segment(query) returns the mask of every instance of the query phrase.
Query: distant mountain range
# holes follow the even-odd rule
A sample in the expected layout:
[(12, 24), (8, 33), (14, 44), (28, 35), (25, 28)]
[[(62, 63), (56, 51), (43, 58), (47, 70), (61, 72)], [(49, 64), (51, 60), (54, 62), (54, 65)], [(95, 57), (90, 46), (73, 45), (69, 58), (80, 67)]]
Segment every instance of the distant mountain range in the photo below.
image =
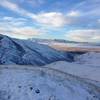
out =
[(46, 39), (34, 38), (30, 38), (32, 39), (28, 39), (34, 42), (42, 43), (46, 44), (50, 43), (48, 44), (53, 43), (67, 43), (65, 44), (69, 43), (78, 44), (86, 45), (90, 45), (93, 46), (91, 45), (96, 46), (100, 46), (100, 43), (88, 42), (80, 42), (72, 41), (61, 39)]

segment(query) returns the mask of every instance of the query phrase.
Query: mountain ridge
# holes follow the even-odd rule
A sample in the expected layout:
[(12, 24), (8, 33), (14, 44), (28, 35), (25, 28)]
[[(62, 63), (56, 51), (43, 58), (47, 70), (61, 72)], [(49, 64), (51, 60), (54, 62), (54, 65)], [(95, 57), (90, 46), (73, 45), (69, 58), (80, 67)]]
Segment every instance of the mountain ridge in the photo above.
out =
[(11, 38), (7, 36), (3, 35), (0, 35), (0, 64), (12, 64), (27, 65), (43, 65), (56, 61), (64, 60), (68, 61), (72, 61), (72, 56), (71, 58), (72, 54), (71, 53), (61, 52), (63, 51), (58, 51), (54, 49), (49, 47), (49, 46), (41, 44), (34, 42), (32, 42), (28, 40), (23, 40)]

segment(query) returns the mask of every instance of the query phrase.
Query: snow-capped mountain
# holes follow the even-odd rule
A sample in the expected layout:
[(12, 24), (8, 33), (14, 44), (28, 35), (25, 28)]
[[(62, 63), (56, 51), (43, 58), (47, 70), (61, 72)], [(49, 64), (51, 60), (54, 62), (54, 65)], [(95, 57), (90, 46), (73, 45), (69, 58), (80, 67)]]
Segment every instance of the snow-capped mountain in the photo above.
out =
[(59, 51), (56, 50), (45, 45), (34, 42), (32, 42), (28, 40), (20, 40), (11, 38), (7, 36), (1, 35), (0, 36), (0, 64), (13, 64), (28, 65), (43, 65), (56, 61), (64, 60), (68, 61), (72, 61), (72, 55), (71, 53), (67, 53)]

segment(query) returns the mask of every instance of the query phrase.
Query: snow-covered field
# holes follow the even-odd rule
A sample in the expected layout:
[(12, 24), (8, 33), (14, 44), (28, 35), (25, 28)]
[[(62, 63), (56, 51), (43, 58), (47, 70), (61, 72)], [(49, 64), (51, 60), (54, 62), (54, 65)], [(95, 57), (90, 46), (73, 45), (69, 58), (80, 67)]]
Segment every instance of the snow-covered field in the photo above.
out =
[(26, 66), (19, 66), (15, 65), (11, 66), (3, 65), (4, 66), (0, 66), (0, 100), (100, 100), (100, 88), (97, 86), (91, 83), (87, 82), (85, 82), (85, 80), (59, 71), (49, 68), (40, 67)]

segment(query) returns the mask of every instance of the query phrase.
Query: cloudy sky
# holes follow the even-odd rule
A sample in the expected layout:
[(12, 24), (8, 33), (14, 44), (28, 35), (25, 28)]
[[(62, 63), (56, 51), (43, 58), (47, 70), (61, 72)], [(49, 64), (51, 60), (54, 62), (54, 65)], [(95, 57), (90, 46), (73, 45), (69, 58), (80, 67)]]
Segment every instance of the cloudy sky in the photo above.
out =
[(90, 42), (99, 42), (100, 44), (100, 0), (0, 0), (0, 33), (3, 34), (13, 37), (23, 39), (32, 38), (47, 38), (56, 39), (54, 38), (60, 39), (64, 39), (73, 41)]

